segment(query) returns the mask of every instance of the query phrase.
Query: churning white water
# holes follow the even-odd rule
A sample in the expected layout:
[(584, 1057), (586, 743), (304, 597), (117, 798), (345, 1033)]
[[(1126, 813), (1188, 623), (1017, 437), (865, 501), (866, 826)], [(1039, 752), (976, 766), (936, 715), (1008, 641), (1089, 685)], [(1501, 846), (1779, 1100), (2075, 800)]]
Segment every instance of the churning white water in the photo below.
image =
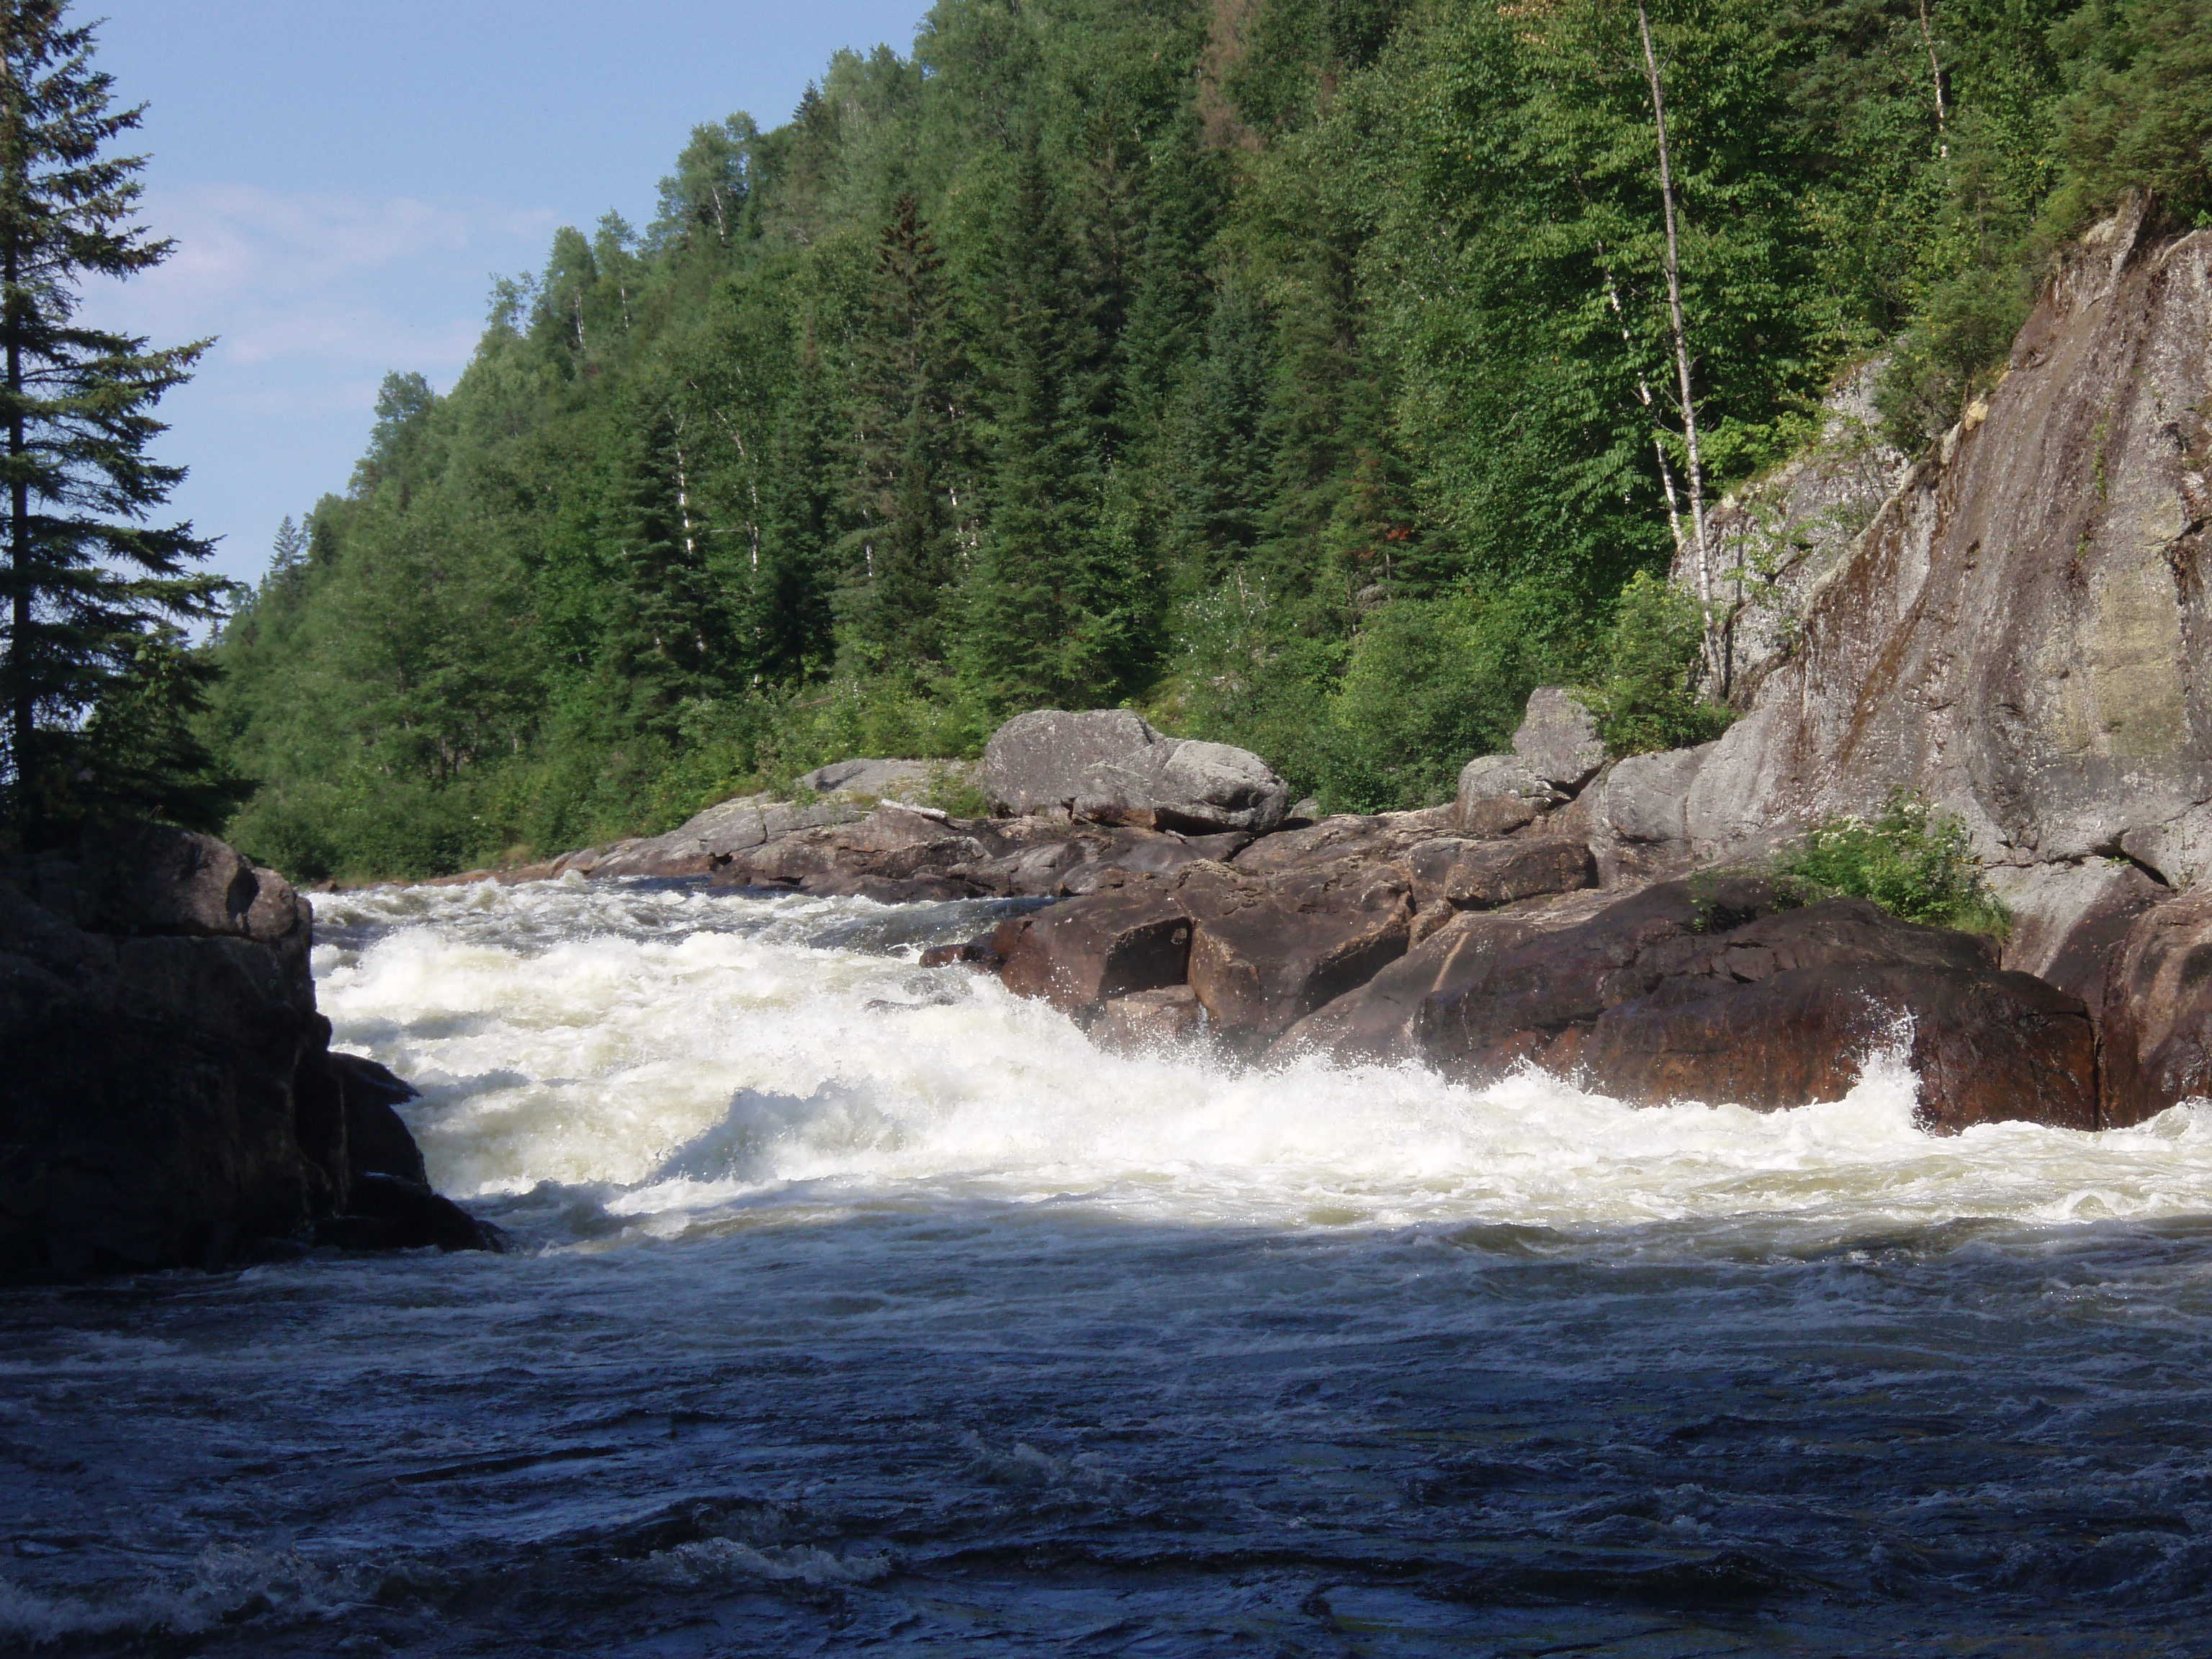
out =
[[(1450, 1085), (1424, 1068), (1307, 1063), (1261, 1072), (1177, 1053), (1128, 1058), (1102, 1053), (1066, 1018), (964, 969), (915, 969), (912, 939), (973, 929), (972, 906), (928, 907), (934, 928), (860, 900), (738, 899), (702, 890), (598, 889), (576, 879), (520, 888), (383, 890), (325, 901), (319, 992), (339, 1046), (374, 1055), (424, 1089), (410, 1115), (436, 1182), (464, 1198), (520, 1194), (544, 1182), (621, 1188), (608, 1207), (656, 1235), (867, 1202), (1073, 1200), (1109, 1214), (1180, 1224), (1372, 1227), (1461, 1220), (1577, 1228), (1690, 1218), (1765, 1224), (1796, 1235), (1972, 1217), (2060, 1222), (2212, 1211), (2212, 1109), (2183, 1109), (2140, 1129), (2097, 1135), (2006, 1124), (1938, 1139), (1913, 1127), (1914, 1079), (1893, 1054), (1873, 1048), (1860, 1085), (1844, 1100), (1769, 1115), (1721, 1103), (1635, 1108), (1534, 1073), (1483, 1091)], [(813, 945), (842, 938), (885, 953)]]
[(2212, 1108), (2100, 1135), (1997, 1125), (1940, 1139), (1912, 1127), (1913, 1079), (1878, 1049), (1848, 1099), (1763, 1116), (1722, 1103), (1637, 1107), (1534, 1073), (1476, 1091), (1413, 1066), (1243, 1068), (1188, 1053), (1103, 1054), (1067, 1019), (966, 969), (918, 968), (921, 946), (976, 933), (1003, 905), (904, 906), (573, 880), (529, 886), (382, 890), (319, 900), (317, 975), (337, 1045), (380, 1058), (424, 1091), (407, 1111), (437, 1182), (511, 1233), (509, 1255), (313, 1256), (229, 1275), (0, 1297), (0, 1650), (220, 1655), (1246, 1654), (2196, 1654), (2212, 1583)]

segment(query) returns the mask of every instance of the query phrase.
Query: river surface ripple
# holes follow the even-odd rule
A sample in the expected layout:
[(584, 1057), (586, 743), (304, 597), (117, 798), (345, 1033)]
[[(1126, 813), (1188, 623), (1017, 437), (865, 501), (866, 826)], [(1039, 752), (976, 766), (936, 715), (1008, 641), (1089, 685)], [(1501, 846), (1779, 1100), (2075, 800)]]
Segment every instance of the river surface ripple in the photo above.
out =
[(1474, 1092), (1409, 1066), (1243, 1071), (1182, 1055), (1102, 1055), (1064, 1018), (961, 970), (916, 968), (921, 945), (974, 932), (992, 904), (905, 907), (577, 883), (389, 890), (322, 899), (316, 970), (337, 1038), (424, 1085), (409, 1114), (438, 1182), (515, 1236), (513, 1255), (343, 1256), (0, 1297), (0, 1651), (230, 1656), (1189, 1655), (2206, 1655), (2212, 1639), (2212, 1108), (2095, 1136), (2003, 1125), (1936, 1140), (1911, 1127), (1912, 1079), (1878, 1052), (1848, 1100), (1765, 1117), (1702, 1104), (1638, 1110), (1535, 1074)]

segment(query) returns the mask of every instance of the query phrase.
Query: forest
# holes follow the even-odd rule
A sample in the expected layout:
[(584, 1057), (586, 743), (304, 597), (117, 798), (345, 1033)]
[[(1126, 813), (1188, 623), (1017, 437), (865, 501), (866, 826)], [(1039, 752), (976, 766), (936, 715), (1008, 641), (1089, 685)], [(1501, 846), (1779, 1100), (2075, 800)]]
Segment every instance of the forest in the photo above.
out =
[(2200, 0), (938, 0), (907, 56), (841, 52), (781, 126), (734, 114), (696, 127), (641, 228), (615, 216), (556, 234), (542, 272), (499, 282), (474, 359), (449, 390), (393, 373), (353, 477), (280, 532), (266, 576), (190, 664), (234, 842), (296, 878), (431, 874), (658, 830), (710, 802), (849, 755), (967, 756), (1012, 711), (1128, 705), (1170, 732), (1245, 744), (1333, 810), (1386, 810), (1443, 799), (1467, 757), (1501, 747), (1532, 685), (1587, 685), (1632, 747), (1697, 739), (1726, 718), (1698, 693), (1700, 616), (1662, 579), (1692, 514), (1791, 453), (1836, 378), (1879, 355), (1887, 435), (1917, 453), (1997, 371), (2054, 246), (2136, 191), (2175, 228), (2212, 222), (2212, 3)]

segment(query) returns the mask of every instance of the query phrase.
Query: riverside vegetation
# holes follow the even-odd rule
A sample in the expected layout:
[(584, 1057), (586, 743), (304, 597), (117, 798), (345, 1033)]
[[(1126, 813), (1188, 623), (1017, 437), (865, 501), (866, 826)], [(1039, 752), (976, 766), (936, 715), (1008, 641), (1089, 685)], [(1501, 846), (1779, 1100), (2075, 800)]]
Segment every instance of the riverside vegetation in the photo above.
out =
[(1408, 808), (1447, 798), (1461, 760), (1500, 748), (1538, 683), (1587, 686), (1616, 753), (1698, 742), (1723, 718), (1692, 692), (1705, 617), (1654, 580), (1723, 493), (1793, 452), (1834, 375), (1885, 350), (1880, 405), (1891, 437), (1917, 453), (1991, 380), (2053, 244), (2134, 189), (2181, 227), (2212, 211), (2204, 0), (1803, 0), (1778, 7), (1710, 0), (1469, 7), (1413, 0), (940, 0), (908, 55), (840, 53), (787, 123), (766, 131), (742, 114), (697, 128), (641, 230), (615, 216), (558, 234), (542, 273), (499, 283), (475, 359), (450, 390), (393, 374), (353, 481), (284, 529), (270, 573), (205, 657), (223, 673), (200, 734), (251, 791), (228, 830), (252, 855), (301, 876), (427, 874), (653, 831), (708, 803), (849, 755), (971, 756), (1005, 715), (1033, 707), (1133, 706), (1167, 732), (1249, 745), (1331, 810)]

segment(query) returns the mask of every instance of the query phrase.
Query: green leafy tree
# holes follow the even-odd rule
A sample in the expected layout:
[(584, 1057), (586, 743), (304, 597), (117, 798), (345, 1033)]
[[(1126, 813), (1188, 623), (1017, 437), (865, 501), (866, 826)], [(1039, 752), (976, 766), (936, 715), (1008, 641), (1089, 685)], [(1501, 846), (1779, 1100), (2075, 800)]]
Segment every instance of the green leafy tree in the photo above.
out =
[[(111, 77), (92, 67), (93, 29), (68, 22), (65, 0), (0, 0), (0, 349), (4, 349), (5, 386), (0, 388), (1, 476), (6, 484), (6, 653), (0, 673), (5, 700), (7, 811), (19, 834), (40, 836), (87, 806), (85, 754), (94, 739), (82, 718), (116, 683), (133, 674), (163, 624), (213, 617), (228, 584), (191, 569), (211, 548), (186, 525), (149, 525), (185, 473), (146, 453), (163, 428), (151, 411), (162, 393), (185, 380), (208, 343), (154, 349), (143, 339), (84, 326), (76, 320), (79, 285), (85, 277), (127, 278), (162, 262), (173, 247), (135, 225), (143, 158), (110, 154), (114, 140), (139, 125), (142, 109), (115, 107)], [(141, 804), (161, 811), (158, 790)]]

